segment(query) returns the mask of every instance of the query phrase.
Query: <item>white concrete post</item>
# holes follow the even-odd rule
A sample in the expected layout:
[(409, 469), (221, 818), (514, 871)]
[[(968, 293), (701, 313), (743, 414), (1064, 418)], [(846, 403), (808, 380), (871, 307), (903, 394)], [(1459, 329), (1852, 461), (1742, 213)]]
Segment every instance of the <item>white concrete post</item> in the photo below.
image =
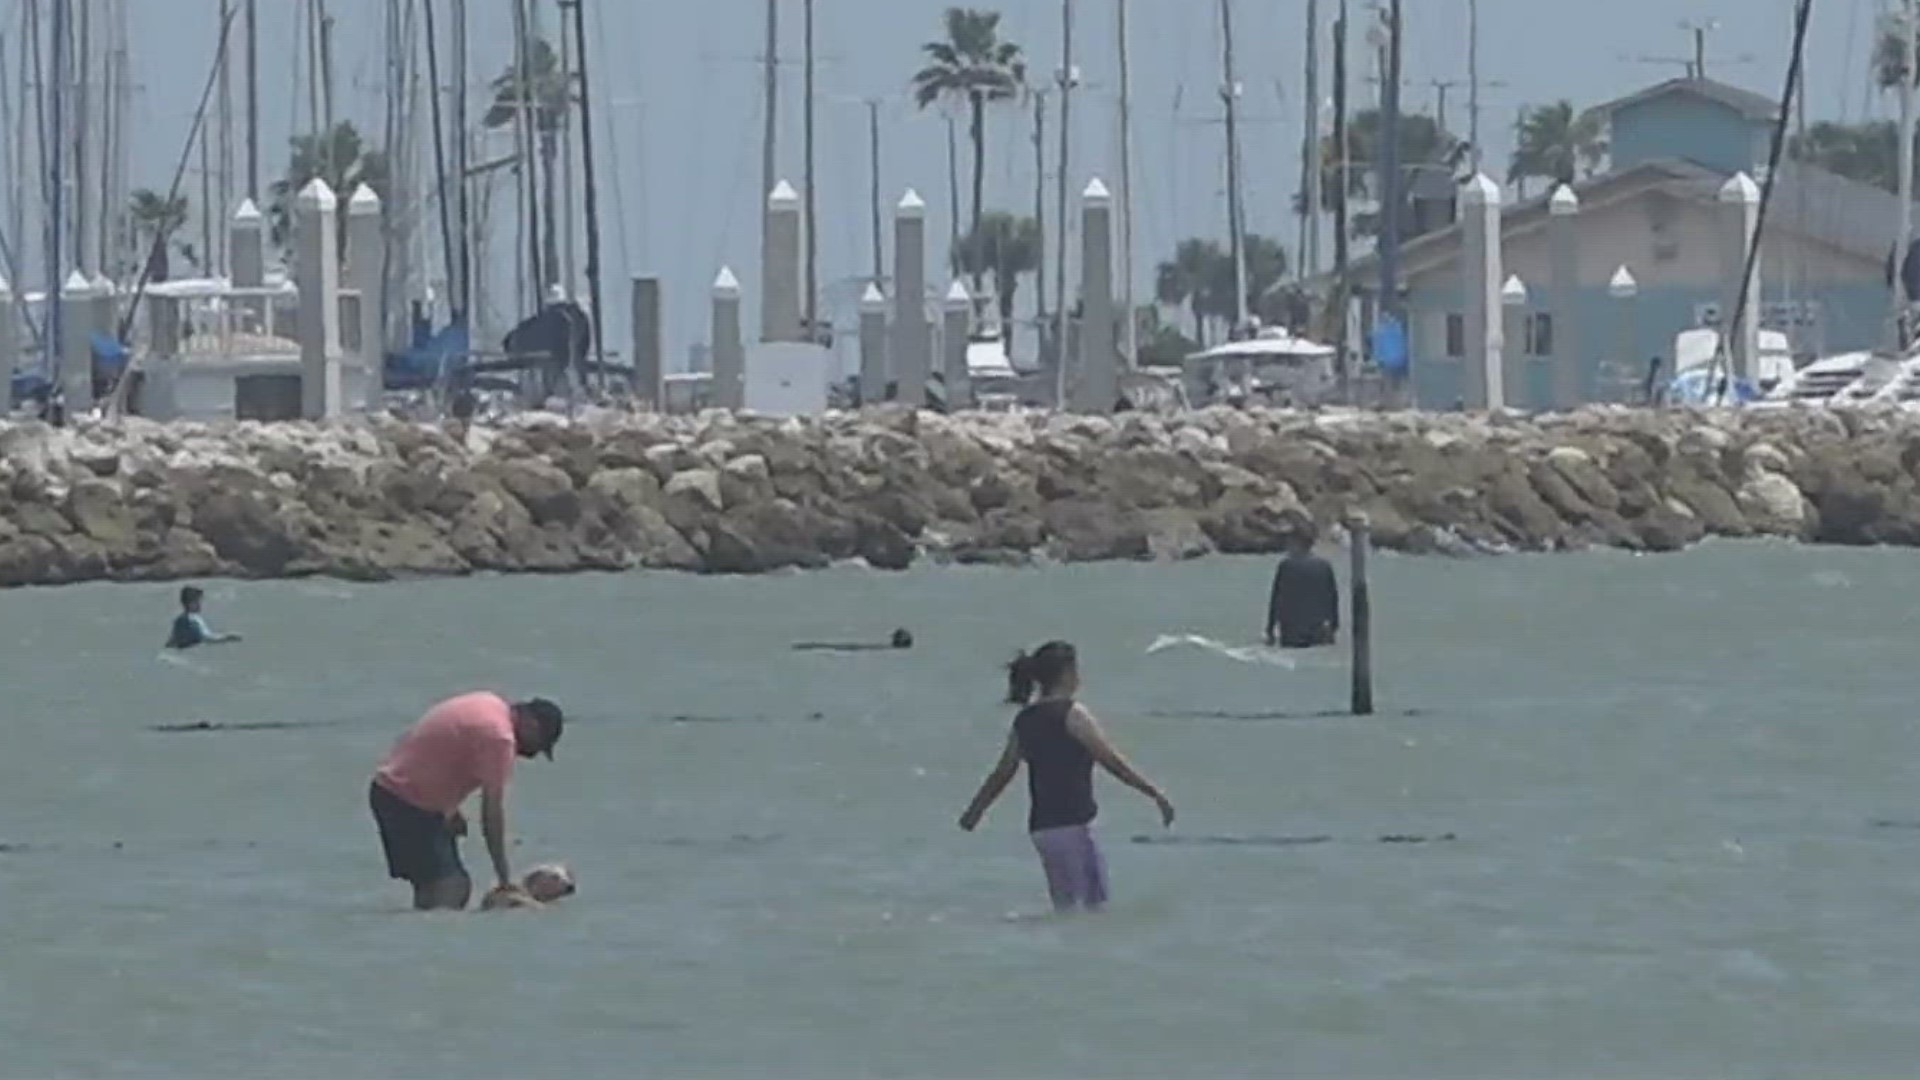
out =
[[(20, 316), (15, 296), (10, 285), (4, 278), (0, 276), (0, 373), (10, 380), (19, 360)], [(0, 403), (10, 403), (10, 395), (0, 398)]]
[(895, 209), (895, 285), (891, 359), (898, 401), (917, 408), (925, 404), (925, 387), (931, 364), (930, 337), (926, 308), (925, 204), (917, 193), (909, 188)]
[(178, 298), (150, 295), (145, 298), (149, 330), (149, 346), (147, 362), (142, 366), (146, 376), (140, 397), (141, 414), (154, 420), (170, 420), (177, 417), (176, 387), (182, 347), (181, 302)]
[(303, 417), (308, 420), (327, 420), (339, 416), (342, 410), (338, 303), (339, 269), (336, 228), (337, 198), (324, 180), (315, 177), (296, 195), (294, 232), (299, 310), (298, 322), (301, 363)]
[(801, 205), (799, 195), (787, 181), (781, 180), (767, 196), (762, 244), (761, 311), (761, 340), (765, 342), (796, 342), (805, 340), (801, 325)]
[(1571, 187), (1563, 184), (1555, 191), (1550, 202), (1549, 240), (1551, 271), (1553, 336), (1552, 365), (1552, 408), (1570, 410), (1583, 403), (1583, 377), (1582, 337), (1579, 320), (1578, 245), (1580, 202)]
[(1503, 280), (1501, 245), (1501, 195), (1499, 185), (1482, 172), (1464, 184), (1461, 195), (1461, 222), (1463, 239), (1465, 355), (1463, 359), (1461, 396), (1469, 409), (1496, 409), (1504, 407), (1504, 342), (1501, 295)]
[(877, 284), (869, 283), (861, 299), (859, 333), (860, 357), (859, 402), (865, 406), (875, 405), (885, 401), (888, 376), (887, 352), (888, 348), (887, 299)]
[(118, 341), (118, 306), (116, 284), (103, 273), (96, 271), (90, 282), (93, 296), (92, 307), (95, 331)]
[(360, 363), (362, 367), (364, 406), (368, 412), (379, 412), (384, 400), (385, 324), (382, 313), (384, 305), (384, 250), (380, 199), (370, 186), (361, 183), (348, 202), (348, 257), (352, 284), (358, 293), (357, 318)]
[(93, 394), (91, 337), (95, 327), (95, 311), (93, 305), (93, 288), (89, 279), (76, 268), (63, 284), (61, 313), (62, 353), (59, 359), (59, 381), (67, 416), (72, 419), (91, 409), (94, 401)]
[[(1719, 192), (1722, 236), (1722, 273), (1724, 285), (1721, 318), (1721, 330), (1733, 378), (1751, 378), (1754, 358), (1758, 350), (1760, 258), (1754, 258), (1751, 276), (1746, 275), (1747, 254), (1757, 231), (1761, 191), (1751, 178), (1743, 171), (1729, 179)], [(1735, 326), (1735, 315), (1743, 289), (1743, 278), (1748, 302)]]
[(737, 278), (730, 269), (723, 267), (712, 286), (711, 350), (713, 403), (716, 408), (738, 410), (744, 407), (744, 374), (745, 356), (740, 323), (741, 291)]
[[(264, 216), (251, 199), (243, 199), (233, 213), (228, 232), (230, 280), (235, 288), (255, 289), (264, 286), (266, 234)], [(264, 333), (266, 305), (264, 298), (252, 297), (239, 302), (242, 308), (254, 314), (251, 328)]]
[(952, 414), (974, 407), (967, 354), (971, 331), (972, 300), (963, 283), (956, 279), (946, 296), (942, 329), (943, 381), (948, 412)]
[(1109, 189), (1096, 177), (1082, 192), (1082, 317), (1080, 321), (1077, 364), (1071, 381), (1069, 399), (1075, 411), (1098, 414), (1111, 413), (1119, 396), (1115, 339), (1113, 271), (1113, 205)]
[(634, 276), (631, 282), (631, 309), (633, 393), (657, 412), (664, 412), (666, 407), (664, 396), (664, 350), (661, 282), (658, 277)]

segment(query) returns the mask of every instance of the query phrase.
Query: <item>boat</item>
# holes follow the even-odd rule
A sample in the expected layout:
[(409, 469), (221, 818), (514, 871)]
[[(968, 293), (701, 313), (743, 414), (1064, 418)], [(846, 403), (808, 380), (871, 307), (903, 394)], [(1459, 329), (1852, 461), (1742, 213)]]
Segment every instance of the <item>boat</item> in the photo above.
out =
[(1294, 334), (1280, 327), (1260, 329), (1254, 337), (1230, 342), (1186, 356), (1182, 365), (1187, 399), (1197, 406), (1225, 403), (1257, 403), (1281, 406), (1312, 406), (1328, 399), (1335, 389), (1334, 348)]

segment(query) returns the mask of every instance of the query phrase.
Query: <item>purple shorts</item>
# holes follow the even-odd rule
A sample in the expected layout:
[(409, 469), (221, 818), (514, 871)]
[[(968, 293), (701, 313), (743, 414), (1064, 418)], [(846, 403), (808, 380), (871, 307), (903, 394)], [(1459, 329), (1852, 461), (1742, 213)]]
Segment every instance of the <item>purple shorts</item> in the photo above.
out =
[(1056, 911), (1066, 911), (1076, 907), (1093, 910), (1103, 907), (1108, 899), (1107, 877), (1104, 861), (1089, 825), (1075, 825), (1035, 831), (1030, 834), (1043, 867), (1052, 904)]

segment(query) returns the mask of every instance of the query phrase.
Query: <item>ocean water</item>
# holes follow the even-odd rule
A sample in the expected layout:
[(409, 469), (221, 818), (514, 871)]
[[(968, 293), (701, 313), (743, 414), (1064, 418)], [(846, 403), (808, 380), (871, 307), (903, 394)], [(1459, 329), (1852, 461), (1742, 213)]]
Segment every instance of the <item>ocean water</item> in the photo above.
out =
[[(326, 582), (208, 583), (210, 621), (249, 635), (242, 645), (162, 657), (171, 587), (87, 586), (0, 594), (0, 1077), (53, 1078), (1006, 1077), (1906, 1077), (1920, 1055), (1920, 734), (1915, 699), (1920, 576), (1909, 553), (1719, 544), (1678, 556), (1579, 555), (1455, 562), (1381, 557), (1375, 565), (1379, 716), (1345, 718), (1346, 666), (1332, 651), (1283, 665), (1177, 640), (1195, 634), (1233, 649), (1255, 641), (1271, 567), (1265, 560), (704, 579), (666, 575), (494, 578), (362, 586)], [(368, 773), (396, 734), (438, 696), (478, 686), (556, 697), (573, 719), (554, 762), (522, 762), (510, 801), (518, 864), (563, 857), (580, 873), (581, 895), (547, 912), (415, 916), (385, 871), (364, 800)], [(1102, 826), (1116, 902), (1102, 917), (1049, 917), (1017, 784), (973, 836), (953, 822), (1005, 738), (999, 665), (1016, 649), (1055, 636), (1080, 644), (1091, 704), (1124, 751), (1171, 792), (1181, 817), (1164, 835), (1147, 801), (1102, 780)], [(898, 624), (919, 637), (912, 652), (837, 656), (791, 652), (799, 639), (881, 639)], [(162, 734), (153, 726), (199, 723), (291, 726)]]

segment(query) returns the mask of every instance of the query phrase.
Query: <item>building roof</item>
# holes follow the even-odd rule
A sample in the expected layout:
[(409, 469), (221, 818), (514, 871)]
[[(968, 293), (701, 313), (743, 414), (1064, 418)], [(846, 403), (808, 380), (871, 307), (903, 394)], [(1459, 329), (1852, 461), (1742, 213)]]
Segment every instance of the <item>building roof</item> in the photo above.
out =
[(1621, 98), (1594, 107), (1591, 112), (1607, 117), (1616, 111), (1671, 94), (1684, 93), (1718, 102), (1756, 120), (1772, 121), (1778, 117), (1780, 110), (1779, 102), (1763, 95), (1711, 79), (1677, 78), (1641, 90)]
[[(1767, 232), (1782, 231), (1811, 239), (1855, 258), (1880, 263), (1889, 258), (1898, 203), (1897, 195), (1809, 164), (1785, 163), (1778, 172), (1765, 225)], [(1689, 161), (1667, 158), (1604, 174), (1572, 185), (1585, 209), (1658, 190), (1694, 203), (1714, 203), (1730, 175)], [(1407, 277), (1460, 257), (1461, 225), (1455, 224), (1407, 241), (1401, 247), (1402, 273)], [(1552, 192), (1502, 208), (1502, 237), (1542, 226), (1548, 217)], [(1378, 255), (1370, 253), (1351, 262), (1350, 277), (1359, 291), (1368, 292)]]

